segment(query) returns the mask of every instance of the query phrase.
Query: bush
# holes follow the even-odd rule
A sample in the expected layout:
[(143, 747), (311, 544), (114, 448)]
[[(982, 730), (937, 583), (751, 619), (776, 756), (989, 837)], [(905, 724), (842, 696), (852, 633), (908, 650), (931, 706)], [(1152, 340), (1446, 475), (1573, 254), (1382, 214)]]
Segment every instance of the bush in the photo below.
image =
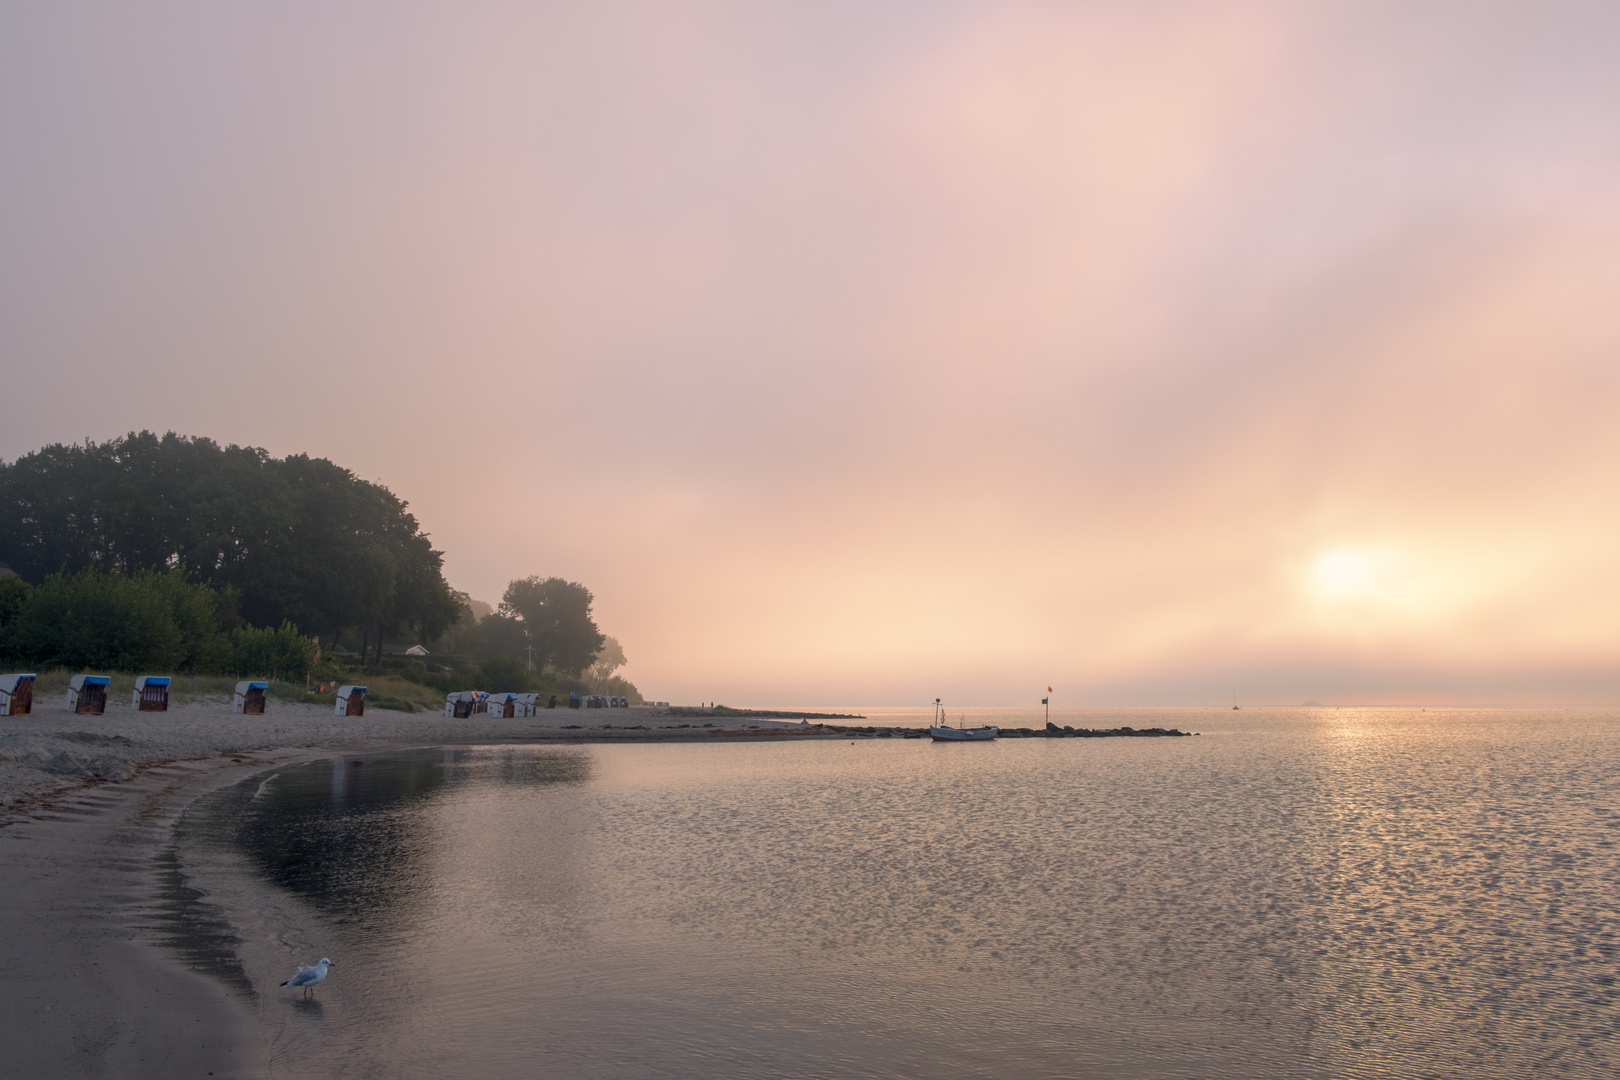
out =
[(3, 647), (5, 637), (14, 623), (30, 591), (30, 586), (19, 577), (12, 574), (0, 578), (0, 647)]
[(102, 669), (162, 671), (177, 670), (188, 655), (203, 651), (204, 643), (185, 640), (175, 611), (177, 598), (188, 617), (191, 613), (185, 597), (158, 583), (164, 575), (148, 573), (127, 577), (88, 570), (72, 576), (53, 575), (27, 593), (8, 632), (7, 651), (40, 666), (58, 665), (72, 669)]
[(631, 705), (640, 705), (644, 703), (644, 698), (636, 687), (622, 676), (611, 676), (605, 679), (599, 680), (593, 685), (592, 692), (604, 695), (625, 697)]
[(479, 679), (483, 684), (480, 688), (493, 693), (528, 692), (532, 682), (524, 662), (513, 657), (505, 656), (497, 656), (483, 662), (478, 668)]
[(88, 570), (72, 575), (54, 574), (32, 588), (12, 577), (0, 579), (0, 652), (30, 665), (63, 667), (73, 670), (106, 670), (221, 675), (235, 673), (295, 679), (311, 671), (315, 646), (288, 623), (275, 630), (238, 627), (226, 634), (220, 623), (235, 622), (233, 593), (187, 582), (181, 569), (161, 573), (149, 571), (128, 575)]
[(277, 629), (240, 628), (232, 633), (233, 661), (236, 673), (243, 676), (259, 676), (290, 681), (301, 680), (311, 673), (314, 666), (315, 650), (314, 644), (287, 621)]

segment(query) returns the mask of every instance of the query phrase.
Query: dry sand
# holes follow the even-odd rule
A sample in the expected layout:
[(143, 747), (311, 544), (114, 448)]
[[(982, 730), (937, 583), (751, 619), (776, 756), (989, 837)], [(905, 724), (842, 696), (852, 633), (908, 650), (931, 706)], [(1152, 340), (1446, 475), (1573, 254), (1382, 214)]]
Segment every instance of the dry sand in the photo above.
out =
[(245, 1004), (214, 980), (189, 969), (155, 944), (165, 905), (159, 857), (169, 849), (172, 826), (189, 802), (207, 792), (286, 762), (412, 746), (543, 740), (816, 737), (818, 726), (750, 718), (676, 717), (661, 709), (555, 710), (527, 719), (452, 718), (374, 710), (363, 717), (336, 717), (326, 707), (273, 702), (265, 716), (236, 716), (225, 703), (178, 705), (166, 713), (138, 713), (112, 705), (102, 717), (50, 710), (37, 701), (33, 715), (0, 718), (0, 1036), (10, 1074), (85, 1077), (269, 1076), (270, 1061)]

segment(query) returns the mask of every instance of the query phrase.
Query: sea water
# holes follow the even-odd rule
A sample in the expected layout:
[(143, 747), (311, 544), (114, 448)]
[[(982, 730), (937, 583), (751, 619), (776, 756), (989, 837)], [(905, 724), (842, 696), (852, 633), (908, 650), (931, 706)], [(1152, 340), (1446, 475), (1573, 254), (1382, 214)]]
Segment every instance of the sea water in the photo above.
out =
[[(278, 1074), (353, 1077), (1229, 1077), (1614, 1076), (1620, 970), (1620, 714), (1612, 710), (1311, 710), (1071, 712), (1053, 720), (1085, 727), (1182, 727), (1197, 738), (1026, 739), (966, 745), (899, 740), (464, 747), (333, 759), (281, 769), (198, 802), (178, 829), (184, 872), (235, 929), (235, 956)], [(337, 962), (312, 1003), (275, 984), (324, 955)]]

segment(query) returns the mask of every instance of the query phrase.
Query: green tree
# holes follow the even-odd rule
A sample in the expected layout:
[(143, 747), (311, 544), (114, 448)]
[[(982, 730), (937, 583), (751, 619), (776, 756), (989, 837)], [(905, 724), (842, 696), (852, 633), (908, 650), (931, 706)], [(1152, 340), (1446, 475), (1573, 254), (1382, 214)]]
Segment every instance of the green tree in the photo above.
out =
[[(509, 616), (497, 613), (486, 616), (479, 624), (476, 655), (483, 657), (506, 656), (524, 659), (527, 668), (530, 640), (522, 620)], [(538, 649), (535, 655), (537, 671), (542, 666)]]
[(311, 673), (315, 658), (315, 650), (312, 642), (289, 623), (285, 622), (278, 629), (241, 627), (231, 634), (233, 671), (240, 676), (255, 676), (296, 681)]
[(442, 559), (402, 500), (327, 460), (298, 455), (276, 460), (261, 448), (222, 446), (207, 439), (139, 432), (104, 443), (54, 444), (0, 466), (0, 557), (29, 581), (90, 569), (127, 574), (180, 568), (189, 582), (212, 585), (253, 626), (277, 626), (286, 620), (336, 640), (346, 631), (380, 643), (385, 633), (416, 632), (431, 640), (455, 623), (461, 611), (442, 576)]
[(532, 683), (524, 661), (512, 656), (498, 656), (488, 659), (479, 665), (479, 676), (483, 684), (483, 689), (493, 693), (518, 693), (530, 691)]
[(644, 698), (636, 687), (627, 680), (619, 676), (613, 676), (591, 686), (592, 692), (605, 695), (626, 697), (631, 705), (639, 705), (644, 703)]
[(613, 636), (606, 636), (602, 647), (593, 659), (585, 674), (597, 693), (622, 695), (604, 688), (616, 671), (628, 662), (621, 644)]
[(30, 587), (21, 577), (11, 574), (0, 578), (0, 655), (10, 654), (13, 650), (10, 644), (10, 635), (19, 613), (30, 591)]
[(230, 609), (230, 599), (207, 585), (188, 582), (184, 573), (177, 569), (166, 573), (144, 571), (132, 576), (133, 584), (160, 596), (168, 608), (181, 640), (181, 651), (175, 666), (178, 670), (217, 673), (229, 670), (232, 652), (230, 641), (221, 628), (221, 612)]
[(73, 574), (51, 574), (37, 587), (19, 589), (0, 583), (0, 651), (34, 664), (127, 671), (274, 674), (289, 678), (301, 677), (313, 661), (314, 645), (287, 622), (275, 630), (255, 630), (237, 625), (230, 590), (216, 590), (207, 585), (189, 582), (179, 569), (163, 573), (144, 571), (129, 575), (89, 569)]
[(54, 574), (32, 589), (18, 612), (10, 643), (17, 655), (37, 665), (163, 672), (178, 670), (188, 646), (176, 621), (173, 597), (151, 580), (159, 575), (148, 575), (138, 578), (87, 570), (73, 575)]
[(520, 620), (533, 654), (537, 672), (551, 669), (564, 675), (576, 677), (590, 665), (602, 648), (605, 638), (590, 615), (594, 596), (584, 585), (557, 577), (531, 577), (510, 582), (498, 610), (500, 615)]

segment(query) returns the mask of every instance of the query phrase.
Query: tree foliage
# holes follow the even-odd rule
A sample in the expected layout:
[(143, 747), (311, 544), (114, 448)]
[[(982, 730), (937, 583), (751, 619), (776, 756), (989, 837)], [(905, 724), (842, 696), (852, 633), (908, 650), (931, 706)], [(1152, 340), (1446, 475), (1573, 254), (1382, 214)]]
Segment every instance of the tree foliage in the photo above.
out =
[(495, 693), (520, 693), (530, 691), (534, 684), (529, 675), (524, 661), (512, 656), (496, 656), (485, 661), (478, 667), (478, 676), (485, 690)]
[(454, 623), (462, 613), (441, 573), (442, 553), (433, 549), (405, 504), (384, 487), (360, 479), (328, 460), (298, 454), (277, 460), (262, 449), (220, 445), (208, 439), (142, 431), (104, 443), (54, 444), (0, 467), (0, 558), (26, 579), (39, 582), (52, 573), (178, 571), (188, 582), (208, 584), (230, 596), (247, 624), (274, 627), (289, 622), (308, 631), (336, 636), (346, 628), (376, 627), (434, 638)]
[(230, 596), (205, 584), (188, 582), (180, 572), (141, 571), (131, 575), (88, 569), (75, 574), (53, 574), (36, 587), (8, 577), (0, 587), (0, 654), (37, 666), (153, 673), (195, 672), (205, 674), (273, 675), (283, 678), (302, 678), (314, 660), (314, 645), (288, 623), (277, 629), (257, 630), (237, 624)]
[(7, 651), (40, 665), (79, 668), (168, 671), (179, 668), (186, 654), (213, 653), (218, 643), (218, 627), (204, 640), (186, 636), (180, 624), (195, 629), (197, 610), (212, 603), (187, 594), (184, 585), (149, 572), (133, 577), (88, 570), (72, 576), (55, 575), (28, 592), (7, 635)]
[(613, 676), (616, 671), (628, 662), (621, 644), (616, 638), (607, 635), (601, 648), (593, 659), (586, 671), (586, 676), (598, 693), (618, 693), (602, 688)]
[(621, 676), (612, 676), (592, 685), (591, 689), (593, 693), (610, 696), (618, 696), (625, 697), (631, 705), (639, 705), (644, 703), (644, 698), (636, 687), (626, 679)]
[[(593, 662), (606, 640), (590, 614), (594, 596), (584, 585), (557, 577), (531, 577), (510, 582), (498, 610), (498, 616), (518, 622), (533, 652), (537, 672), (549, 669), (568, 676), (577, 676)], [(483, 625), (488, 628), (492, 620), (486, 618)]]
[(241, 627), (231, 633), (234, 669), (239, 675), (289, 679), (301, 678), (312, 670), (315, 660), (315, 645), (285, 621), (278, 629)]

